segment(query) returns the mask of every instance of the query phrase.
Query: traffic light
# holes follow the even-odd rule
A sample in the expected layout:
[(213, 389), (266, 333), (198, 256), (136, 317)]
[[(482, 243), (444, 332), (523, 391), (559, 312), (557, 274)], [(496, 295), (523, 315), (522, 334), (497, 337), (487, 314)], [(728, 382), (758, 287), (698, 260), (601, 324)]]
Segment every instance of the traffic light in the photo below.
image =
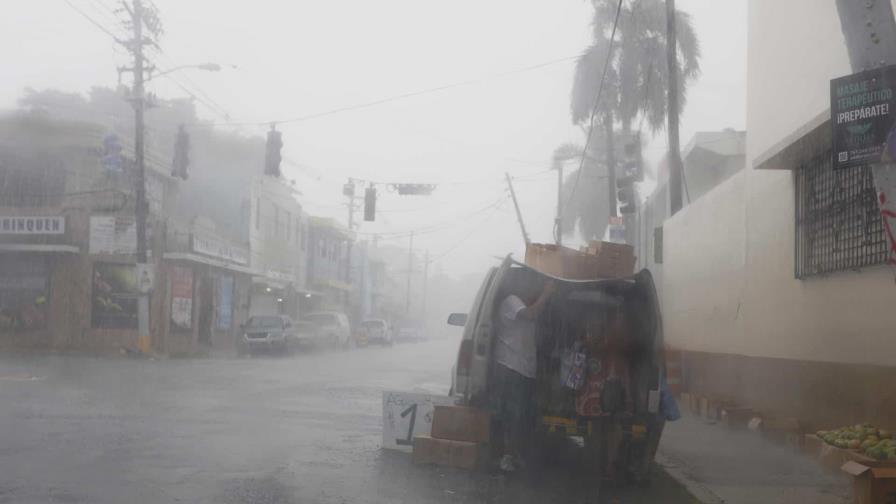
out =
[(636, 132), (623, 141), (623, 155), (622, 172), (624, 176), (632, 176), (635, 181), (639, 182), (643, 181), (643, 170), (642, 149), (640, 133)]
[(624, 215), (628, 214), (632, 214), (636, 212), (636, 206), (634, 186), (635, 179), (634, 176), (629, 176), (628, 175), (617, 178), (616, 182), (617, 190), (617, 199), (621, 205), (619, 209), (620, 213)]
[(354, 197), (355, 193), (355, 188), (354, 184), (350, 179), (343, 187), (343, 195), (347, 197)]
[(375, 219), (376, 198), (377, 196), (375, 188), (371, 186), (365, 189), (364, 204), (364, 221), (374, 221)]
[(107, 134), (103, 140), (103, 155), (101, 161), (104, 168), (110, 172), (122, 172), (122, 159), (121, 155), (122, 147), (116, 134)]
[(281, 150), (283, 145), (281, 132), (275, 130), (273, 124), (271, 129), (268, 133), (267, 138), (265, 164), (265, 175), (280, 176)]
[(188, 178), (187, 170), (189, 163), (189, 158), (190, 140), (189, 135), (185, 130), (184, 125), (180, 125), (176, 137), (174, 151), (174, 155), (172, 167), (172, 176), (181, 178), (185, 180)]

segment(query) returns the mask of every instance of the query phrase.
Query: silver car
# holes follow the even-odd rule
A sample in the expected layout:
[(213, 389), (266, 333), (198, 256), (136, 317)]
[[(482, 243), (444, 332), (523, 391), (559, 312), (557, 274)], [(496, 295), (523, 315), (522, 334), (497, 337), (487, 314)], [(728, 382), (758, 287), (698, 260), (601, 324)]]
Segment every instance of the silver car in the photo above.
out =
[(286, 353), (293, 346), (300, 342), (299, 332), (295, 324), (288, 316), (280, 315), (262, 315), (250, 317), (242, 327), (242, 344), (244, 349), (250, 352), (262, 349), (278, 351)]

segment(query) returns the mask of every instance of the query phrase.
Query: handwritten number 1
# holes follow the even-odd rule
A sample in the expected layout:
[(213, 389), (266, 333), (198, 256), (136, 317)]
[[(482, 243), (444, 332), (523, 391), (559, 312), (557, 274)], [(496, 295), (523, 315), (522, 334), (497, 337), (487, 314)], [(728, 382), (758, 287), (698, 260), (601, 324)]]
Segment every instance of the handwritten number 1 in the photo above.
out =
[(402, 411), (400, 415), (404, 419), (410, 413), (410, 419), (409, 426), (406, 439), (396, 439), (396, 443), (399, 445), (413, 445), (413, 431), (415, 423), (417, 408), (417, 404), (415, 403)]

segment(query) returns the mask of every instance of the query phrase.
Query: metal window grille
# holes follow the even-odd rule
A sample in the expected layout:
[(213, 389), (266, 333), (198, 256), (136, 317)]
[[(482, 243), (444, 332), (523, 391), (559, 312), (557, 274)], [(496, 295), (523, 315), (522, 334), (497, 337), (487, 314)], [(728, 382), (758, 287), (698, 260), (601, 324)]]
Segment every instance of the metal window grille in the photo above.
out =
[(829, 148), (801, 164), (795, 172), (795, 278), (804, 278), (833, 272), (852, 270), (885, 263), (887, 258), (887, 242), (877, 203), (871, 170), (867, 166), (833, 171), (831, 165), (831, 151)]

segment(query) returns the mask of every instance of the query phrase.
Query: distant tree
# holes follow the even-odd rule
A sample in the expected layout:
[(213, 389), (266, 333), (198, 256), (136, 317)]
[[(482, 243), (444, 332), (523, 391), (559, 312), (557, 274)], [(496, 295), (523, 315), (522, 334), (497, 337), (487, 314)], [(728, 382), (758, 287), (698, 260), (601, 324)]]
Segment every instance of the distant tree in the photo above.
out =
[[(609, 40), (616, 15), (618, 0), (590, 0), (594, 8), (592, 45), (585, 50), (577, 62), (570, 104), (572, 122), (587, 127), (594, 108), (596, 118), (589, 149), (594, 159), (586, 159), (581, 177), (574, 171), (567, 176), (571, 200), (563, 227), (569, 233), (577, 222), (584, 238), (597, 238), (603, 235), (609, 213), (607, 178), (605, 159), (607, 146), (613, 143), (614, 127), (604, 127), (619, 124), (623, 133), (631, 133), (633, 121), (642, 120), (654, 133), (663, 128), (666, 119), (668, 72), (666, 61), (666, 29), (665, 6), (663, 0), (634, 0), (623, 2), (600, 102), (594, 105), (610, 46)], [(679, 67), (679, 102), (683, 110), (687, 87), (699, 74), (699, 43), (689, 15), (677, 9), (676, 14)], [(578, 176), (580, 181), (573, 194), (573, 182)]]

